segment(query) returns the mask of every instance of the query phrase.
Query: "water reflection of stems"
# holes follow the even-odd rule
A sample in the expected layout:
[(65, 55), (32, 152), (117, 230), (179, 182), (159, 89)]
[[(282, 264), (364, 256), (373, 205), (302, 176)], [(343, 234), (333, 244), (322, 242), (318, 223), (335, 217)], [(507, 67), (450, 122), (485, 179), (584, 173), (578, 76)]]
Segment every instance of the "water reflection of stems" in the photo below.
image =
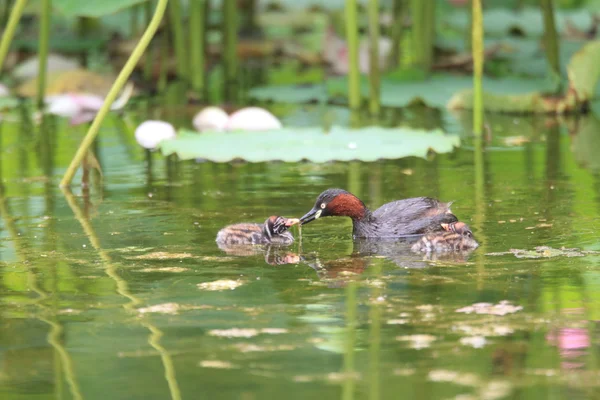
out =
[[(100, 242), (89, 220), (85, 217), (74, 196), (71, 191), (66, 188), (61, 189), (68, 203), (76, 218), (80, 223), (91, 244), (105, 263), (105, 271), (108, 276), (115, 281), (118, 294), (128, 299), (130, 302), (123, 305), (124, 309), (131, 311), (138, 305), (142, 304), (142, 301), (132, 294), (129, 289), (127, 281), (122, 278), (117, 272), (116, 266), (107, 252), (101, 248)], [(174, 365), (171, 357), (167, 350), (158, 342), (163, 335), (163, 332), (147, 321), (143, 320), (141, 324), (151, 332), (148, 342), (160, 355), (165, 371), (165, 375), (170, 391), (172, 400), (181, 400), (181, 395), (176, 378)]]
[(479, 289), (481, 289), (484, 269), (484, 261), (486, 239), (484, 235), (483, 224), (485, 220), (485, 199), (484, 190), (485, 182), (484, 159), (484, 153), (483, 138), (479, 136), (475, 138), (474, 163), (475, 187), (475, 214), (473, 220), (473, 225), (477, 231), (480, 243), (480, 248), (478, 249), (475, 261), (478, 273), (478, 283)]
[[(369, 314), (369, 321), (370, 325), (369, 334), (369, 381), (370, 385), (369, 396), (369, 400), (378, 400), (380, 397), (379, 373), (380, 363), (381, 327), (381, 319), (382, 313), (381, 304), (378, 299), (382, 296), (383, 288), (378, 284), (373, 287), (371, 295), (371, 300)], [(372, 269), (374, 275), (378, 280), (381, 276), (382, 270), (382, 260), (374, 260)]]
[[(0, 191), (0, 212), (3, 217), (14, 245), (15, 251), (21, 264), (25, 266), (28, 271), (27, 278), (28, 288), (39, 296), (35, 303), (41, 311), (37, 318), (42, 321), (50, 325), (51, 329), (47, 337), (49, 343), (55, 350), (58, 354), (65, 373), (65, 378), (70, 388), (72, 396), (75, 400), (83, 399), (79, 386), (76, 379), (72, 359), (60, 339), (63, 329), (62, 325), (56, 321), (56, 310), (50, 310), (40, 302), (48, 299), (48, 295), (39, 286), (36, 273), (30, 266), (27, 260), (22, 244), (23, 236), (20, 236), (13, 218), (10, 216), (4, 195)], [(60, 374), (62, 369), (61, 365), (57, 365), (54, 370)], [(44, 314), (51, 314), (51, 318), (44, 317)]]
[(357, 302), (356, 298), (357, 292), (357, 283), (351, 280), (346, 287), (346, 328), (345, 347), (343, 363), (344, 373), (342, 396), (342, 400), (350, 400), (354, 398), (355, 379), (354, 356), (354, 350), (356, 337), (357, 317)]

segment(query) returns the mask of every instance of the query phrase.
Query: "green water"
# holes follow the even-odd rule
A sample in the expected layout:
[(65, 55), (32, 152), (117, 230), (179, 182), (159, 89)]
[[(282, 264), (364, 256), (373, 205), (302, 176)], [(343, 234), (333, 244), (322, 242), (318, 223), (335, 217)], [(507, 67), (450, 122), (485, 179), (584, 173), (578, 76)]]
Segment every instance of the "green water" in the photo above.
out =
[[(596, 120), (588, 118), (551, 128), (544, 122), (508, 118), (479, 159), (468, 140), (451, 154), (371, 163), (292, 164), (276, 163), (249, 164), (177, 163), (155, 156), (150, 171), (123, 121), (109, 120), (101, 133), (99, 158), (105, 179), (85, 193), (77, 182), (71, 195), (57, 189), (58, 181), (84, 131), (54, 119), (49, 123), (49, 134), (39, 134), (36, 127), (5, 124), (2, 131), (2, 221), (0, 227), (0, 398), (11, 399), (265, 399), (269, 398), (414, 399), (598, 398), (600, 382), (598, 338), (600, 315), (600, 257), (592, 253), (579, 257), (528, 258), (488, 254), (543, 246), (599, 250), (600, 176), (597, 172)], [(301, 241), (284, 250), (240, 256), (226, 254), (213, 242), (218, 229), (230, 223), (263, 220), (272, 213), (297, 218), (310, 209), (318, 193), (329, 187), (347, 188), (373, 208), (397, 198), (425, 195), (455, 201), (453, 212), (469, 223), (482, 246), (469, 256), (434, 259), (397, 250), (366, 254), (351, 240), (351, 223), (344, 219), (325, 218), (304, 227)], [(456, 311), (480, 302), (502, 303), (503, 316)], [(502, 136), (526, 136), (531, 140), (514, 147), (504, 147)], [(234, 289), (212, 290), (215, 281), (229, 281)]]

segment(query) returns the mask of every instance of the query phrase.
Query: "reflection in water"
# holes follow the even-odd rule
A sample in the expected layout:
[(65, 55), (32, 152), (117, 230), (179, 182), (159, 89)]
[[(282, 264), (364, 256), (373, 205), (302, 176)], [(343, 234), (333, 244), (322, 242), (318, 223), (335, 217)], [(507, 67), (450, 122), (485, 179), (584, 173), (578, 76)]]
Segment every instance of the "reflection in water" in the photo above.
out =
[(590, 339), (588, 329), (584, 328), (558, 328), (553, 330), (546, 335), (546, 340), (552, 345), (558, 347), (561, 360), (561, 367), (566, 370), (579, 369), (583, 369), (585, 366), (584, 358), (587, 354), (587, 350), (590, 346)]
[[(104, 262), (106, 274), (116, 283), (117, 293), (131, 301), (122, 305), (126, 310), (135, 311), (135, 307), (143, 302), (132, 294), (126, 281), (117, 273), (116, 266), (113, 262), (110, 255), (101, 247), (99, 240), (88, 218), (80, 208), (70, 189), (62, 188), (63, 193), (75, 217), (80, 223), (90, 242)], [(181, 393), (176, 378), (174, 365), (171, 356), (168, 351), (158, 342), (163, 335), (162, 331), (143, 318), (141, 324), (147, 328), (151, 333), (147, 342), (161, 355), (161, 358), (165, 372), (165, 378), (168, 384), (172, 400), (181, 400)]]
[[(167, 168), (155, 152), (154, 174), (145, 179), (141, 151), (111, 153), (109, 128), (102, 144), (106, 188), (103, 201), (66, 194), (63, 200), (51, 178), (56, 172), (51, 156), (37, 163), (35, 151), (21, 152), (17, 128), (3, 125), (1, 172), (12, 197), (2, 199), (0, 294), (3, 308), (0, 318), (0, 393), (17, 398), (27, 390), (53, 398), (195, 398), (199, 392), (205, 398), (392, 398), (400, 393), (411, 399), (506, 398), (535, 398), (567, 390), (572, 398), (592, 398), (598, 388), (597, 331), (600, 257), (590, 252), (578, 257), (533, 258), (489, 257), (486, 253), (545, 246), (598, 250), (598, 177), (578, 165), (591, 169), (598, 149), (593, 130), (574, 132), (569, 141), (556, 130), (513, 116), (504, 118), (506, 135), (523, 137), (526, 143), (506, 149), (493, 121), (494, 137), (487, 148), (463, 147), (433, 160), (411, 159), (329, 164), (254, 164), (174, 163)], [(252, 220), (274, 211), (299, 216), (320, 190), (341, 186), (352, 190), (374, 208), (394, 199), (425, 195), (456, 201), (456, 212), (468, 223), (484, 246), (472, 253), (416, 254), (410, 251), (411, 242), (352, 241), (348, 220), (317, 222), (305, 231), (303, 242), (287, 247), (217, 248), (214, 235), (232, 216)], [(500, 304), (504, 300), (523, 308), (509, 315), (463, 314), (455, 311), (476, 303)], [(235, 280), (235, 288), (205, 290), (201, 284), (218, 280)], [(72, 138), (62, 134), (40, 140), (59, 141), (56, 163)], [(574, 319), (565, 321), (565, 308), (586, 309)], [(216, 337), (207, 333), (217, 329), (242, 336)], [(159, 306), (143, 314), (137, 311), (142, 305)], [(165, 258), (138, 257), (147, 253), (163, 253)]]

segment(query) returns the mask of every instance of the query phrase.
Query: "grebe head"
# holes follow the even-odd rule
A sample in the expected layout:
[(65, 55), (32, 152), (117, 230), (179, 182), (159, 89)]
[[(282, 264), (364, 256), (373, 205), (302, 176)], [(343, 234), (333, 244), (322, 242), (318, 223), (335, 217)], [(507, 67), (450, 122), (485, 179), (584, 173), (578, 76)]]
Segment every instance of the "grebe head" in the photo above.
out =
[(345, 216), (359, 220), (364, 217), (367, 209), (363, 202), (351, 193), (341, 189), (328, 189), (320, 194), (317, 199), (313, 208), (300, 219), (300, 224), (306, 224), (322, 217), (333, 216)]
[(300, 221), (297, 219), (289, 219), (279, 216), (270, 216), (265, 222), (263, 229), (263, 233), (270, 238), (274, 236), (282, 234), (286, 231), (292, 226)]
[(450, 232), (453, 232), (465, 237), (472, 238), (473, 234), (469, 226), (463, 222), (460, 221), (448, 224), (442, 224), (442, 228)]

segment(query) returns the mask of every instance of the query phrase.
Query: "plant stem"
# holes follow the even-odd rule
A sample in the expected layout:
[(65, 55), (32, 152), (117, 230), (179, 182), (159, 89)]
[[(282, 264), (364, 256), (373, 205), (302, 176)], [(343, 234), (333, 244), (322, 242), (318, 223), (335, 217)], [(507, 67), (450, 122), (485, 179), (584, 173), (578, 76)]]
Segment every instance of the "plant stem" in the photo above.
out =
[(26, 0), (17, 0), (10, 14), (9, 18), (8, 23), (2, 35), (0, 43), (0, 73), (4, 65), (4, 62), (7, 54), (19, 20), (26, 4)]
[[(155, 46), (146, 54), (146, 58), (143, 73), (145, 82), (149, 82), (152, 80), (154, 63), (153, 62), (155, 58), (155, 54), (158, 54), (160, 46)], [(152, 17), (152, 3), (148, 0), (144, 5), (144, 22), (148, 25)]]
[(369, 31), (369, 53), (370, 57), (369, 68), (369, 86), (370, 90), (369, 97), (369, 108), (371, 115), (375, 116), (380, 114), (380, 76), (379, 53), (379, 0), (369, 0), (368, 7)]
[(205, 9), (204, 0), (190, 0), (190, 22), (189, 26), (191, 54), (191, 62), (192, 86), (200, 95), (204, 88), (204, 35), (205, 31), (204, 23), (205, 19), (204, 15)]
[(172, 35), (175, 54), (177, 61), (177, 72), (180, 78), (188, 78), (188, 66), (186, 54), (184, 31), (182, 21), (183, 19), (181, 9), (181, 0), (172, 0), (169, 5), (170, 26)]
[(540, 2), (543, 14), (544, 24), (544, 36), (546, 55), (552, 71), (555, 77), (560, 77), (559, 45), (555, 23), (553, 4), (552, 0), (541, 0)]
[(115, 81), (102, 106), (95, 118), (86, 135), (79, 147), (64, 176), (59, 184), (64, 187), (70, 185), (74, 175), (98, 133), (101, 124), (118, 94), (125, 84), (143, 53), (147, 47), (159, 26), (164, 15), (168, 0), (158, 0), (154, 15), (151, 21), (131, 55)]
[(231, 100), (233, 94), (231, 87), (237, 80), (237, 17), (238, 19), (236, 4), (236, 0), (223, 0), (223, 17), (222, 21), (223, 39), (223, 49), (225, 80), (226, 91), (228, 100)]
[(474, 74), (473, 78), (473, 131), (476, 137), (481, 136), (483, 128), (483, 88), (482, 81), (484, 57), (483, 32), (483, 21), (481, 4), (481, 0), (472, 0), (472, 50)]
[(39, 48), (38, 53), (39, 63), (37, 99), (37, 105), (40, 109), (44, 107), (44, 101), (46, 89), (47, 73), (47, 62), (49, 47), (50, 24), (51, 14), (51, 0), (42, 0), (41, 17), (39, 35)]
[(393, 18), (394, 22), (392, 26), (391, 37), (393, 45), (392, 46), (392, 50), (388, 61), (388, 65), (393, 68), (398, 68), (401, 64), (401, 47), (403, 32), (404, 12), (403, 14), (404, 7), (403, 0), (394, 0), (393, 5)]
[(433, 50), (435, 34), (435, 0), (412, 0), (411, 4), (413, 43), (413, 49), (416, 65), (428, 72), (430, 70), (433, 59)]
[(348, 98), (350, 109), (358, 109), (360, 106), (360, 76), (358, 54), (359, 47), (358, 38), (357, 5), (356, 0), (346, 0), (345, 5), (346, 35), (348, 50), (348, 65), (349, 69), (348, 78)]

